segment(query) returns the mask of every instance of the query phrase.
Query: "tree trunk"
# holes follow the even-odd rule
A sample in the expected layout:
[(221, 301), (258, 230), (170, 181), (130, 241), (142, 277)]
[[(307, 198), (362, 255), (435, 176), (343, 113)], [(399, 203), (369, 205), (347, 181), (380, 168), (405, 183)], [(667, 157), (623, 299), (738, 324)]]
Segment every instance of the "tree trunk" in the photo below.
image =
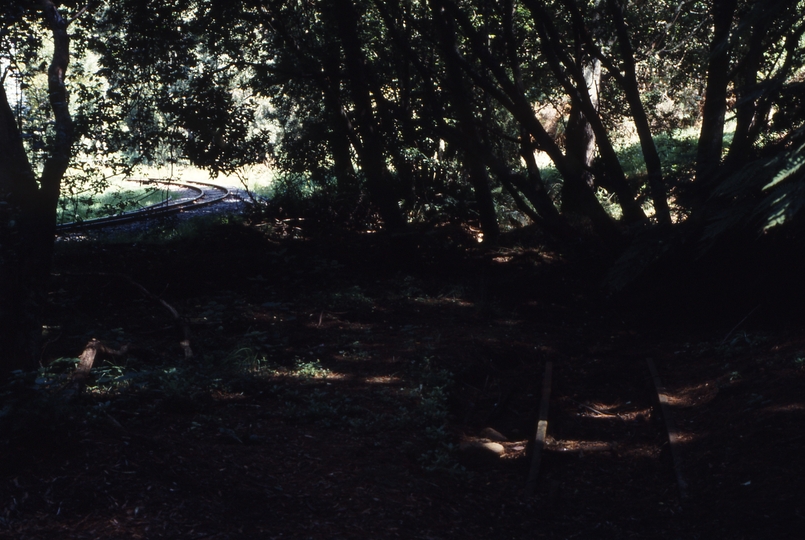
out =
[[(583, 166), (582, 179), (590, 189), (594, 189), (593, 175), (591, 171), (596, 151), (596, 139), (591, 125), (582, 112), (580, 104), (573, 102), (565, 134), (565, 146), (567, 154)], [(599, 98), (599, 87), (601, 75), (601, 62), (597, 59), (592, 59), (588, 62), (585, 62), (583, 68), (587, 90), (592, 106), (597, 109)], [(579, 212), (579, 194), (577, 185), (565, 183), (562, 189), (562, 208), (564, 212)]]
[(561, 238), (567, 238), (571, 236), (571, 229), (567, 222), (559, 212), (545, 188), (531, 145), (526, 143), (528, 135), (525, 131), (522, 135), (521, 156), (525, 162), (527, 171), (527, 176), (521, 184), (514, 183), (520, 189), (527, 199), (534, 207), (545, 222), (545, 226), (552, 232)]
[(707, 181), (716, 173), (721, 162), (726, 107), (727, 89), (729, 82), (730, 49), (729, 40), (733, 17), (738, 0), (714, 0), (711, 12), (713, 20), (713, 33), (708, 64), (704, 104), (702, 114), (702, 125), (697, 148), (696, 181)]
[(336, 179), (336, 188), (339, 197), (345, 197), (349, 200), (358, 200), (359, 186), (352, 160), (350, 149), (350, 126), (342, 107), (340, 99), (334, 95), (333, 90), (329, 89), (323, 93), (323, 101), (329, 126), (328, 137), (329, 147), (333, 162), (333, 173)]
[(736, 125), (731, 144), (725, 160), (725, 166), (730, 170), (736, 170), (752, 158), (751, 153), (753, 141), (750, 137), (750, 132), (756, 119), (756, 99), (750, 95), (757, 90), (756, 86), (763, 53), (761, 36), (758, 29), (754, 30), (750, 44), (745, 68), (739, 76), (740, 86), (737, 90), (737, 103), (735, 109)]
[(649, 187), (658, 223), (663, 226), (671, 226), (671, 218), (661, 161), (654, 141), (646, 112), (641, 99), (637, 78), (633, 47), (624, 14), (624, 6), (617, 0), (609, 0), (609, 8), (613, 17), (624, 66), (625, 75), (621, 77), (616, 77), (619, 81), (629, 106), (639, 139), (647, 170)]
[(335, 0), (333, 13), (339, 38), (344, 51), (345, 70), (356, 117), (355, 121), (361, 140), (356, 150), (371, 198), (376, 205), (386, 226), (391, 230), (398, 230), (405, 227), (405, 220), (399, 207), (397, 198), (390, 181), (390, 175), (386, 166), (382, 138), (374, 113), (368, 82), (365, 71), (365, 60), (359, 37), (358, 15), (351, 0)]
[(474, 109), (459, 62), (459, 54), (456, 48), (456, 39), (455, 32), (439, 0), (430, 2), (437, 27), (447, 73), (447, 83), (450, 97), (453, 102), (459, 129), (462, 133), (462, 143), (470, 181), (473, 187), (479, 211), (480, 220), (485, 242), (496, 243), (499, 236), (500, 231), (490, 186), (490, 179), (484, 159), (484, 145), (475, 123), (473, 113)]
[(39, 314), (43, 296), (41, 283), (43, 271), (40, 267), (39, 257), (41, 249), (36, 249), (35, 244), (38, 240), (35, 206), (38, 193), (34, 175), (23, 146), (21, 137), (4, 89), (0, 87), (0, 160), (4, 165), (0, 170), (0, 379), (4, 378), (13, 370), (30, 370), (36, 368), (37, 353), (41, 328), (39, 324)]
[(613, 249), (617, 251), (623, 247), (623, 236), (618, 226), (600, 204), (592, 191), (582, 178), (583, 168), (580, 163), (565, 155), (537, 117), (522, 85), (512, 81), (504, 66), (489, 52), (486, 40), (475, 31), (471, 21), (463, 11), (448, 3), (444, 3), (470, 38), (474, 52), (487, 70), (494, 76), (494, 82), (490, 76), (474, 69), (470, 64), (459, 57), (457, 59), (476, 85), (503, 106), (534, 140), (538, 149), (547, 153), (565, 182), (576, 184), (580, 193), (581, 202), (580, 211), (590, 219), (598, 235)]
[(38, 183), (25, 151), (20, 131), (9, 104), (4, 88), (0, 88), (0, 162), (4, 163), (0, 170), (0, 378), (14, 370), (32, 370), (38, 366), (42, 310), (47, 299), (46, 290), (51, 265), (56, 222), (56, 214), (61, 182), (70, 160), (73, 137), (73, 128), (68, 106), (68, 97), (64, 80), (69, 60), (69, 39), (66, 23), (51, 0), (42, 0), (40, 4), (44, 19), (54, 39), (54, 50), (48, 73), (48, 87), (51, 107), (53, 112), (55, 136)]
[(645, 222), (647, 218), (627, 182), (616, 152), (590, 94), (588, 80), (582, 63), (575, 61), (567, 51), (563, 38), (559, 33), (543, 3), (538, 0), (529, 0), (524, 3), (531, 12), (540, 40), (540, 46), (545, 56), (548, 65), (569, 96), (574, 107), (578, 107), (580, 113), (584, 115), (596, 138), (596, 143), (607, 174), (607, 180), (617, 195), (626, 222)]

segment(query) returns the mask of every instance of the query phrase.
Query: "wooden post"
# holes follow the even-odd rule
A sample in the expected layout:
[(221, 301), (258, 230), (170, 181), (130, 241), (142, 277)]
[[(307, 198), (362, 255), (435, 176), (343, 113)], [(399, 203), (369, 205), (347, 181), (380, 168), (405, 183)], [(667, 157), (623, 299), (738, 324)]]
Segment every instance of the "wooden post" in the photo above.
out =
[(542, 451), (544, 446), (547, 433), (549, 402), (551, 390), (552, 368), (552, 362), (546, 362), (542, 388), (542, 395), (532, 457), (532, 461), (525, 492), (526, 496), (532, 496), (535, 492), (538, 477)]
[(681, 462), (679, 452), (679, 437), (670, 408), (666, 391), (661, 381), (657, 370), (653, 360), (649, 358), (647, 363), (653, 379), (654, 384), (658, 397), (662, 416), (664, 420), (668, 437), (670, 450), (675, 474), (681, 498), (683, 499), (687, 498), (687, 484), (682, 476), (681, 467)]

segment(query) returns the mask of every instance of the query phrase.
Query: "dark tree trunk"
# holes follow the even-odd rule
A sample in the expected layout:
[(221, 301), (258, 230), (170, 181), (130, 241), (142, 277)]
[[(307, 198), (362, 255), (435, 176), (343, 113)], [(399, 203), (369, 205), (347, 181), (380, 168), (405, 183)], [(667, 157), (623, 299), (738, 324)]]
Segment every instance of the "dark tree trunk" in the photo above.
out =
[(702, 124), (697, 149), (696, 180), (707, 182), (717, 171), (721, 162), (727, 94), (729, 79), (730, 49), (729, 45), (730, 31), (737, 0), (714, 0), (711, 11), (713, 20), (713, 33), (707, 70), (704, 103), (702, 114)]
[(351, 0), (333, 0), (334, 17), (339, 38), (344, 51), (344, 59), (347, 81), (354, 107), (355, 121), (360, 137), (360, 144), (355, 148), (370, 195), (377, 207), (386, 226), (391, 230), (398, 230), (405, 227), (405, 220), (399, 207), (386, 164), (381, 134), (374, 113), (368, 81), (365, 70), (365, 60), (360, 41), (358, 15)]
[(525, 131), (533, 137), (537, 147), (548, 154), (566, 183), (572, 183), (578, 192), (580, 200), (580, 212), (590, 218), (596, 231), (609, 246), (616, 250), (622, 247), (623, 236), (616, 224), (603, 208), (583, 178), (584, 167), (571, 156), (565, 155), (537, 118), (531, 104), (526, 96), (522, 83), (518, 84), (517, 79), (513, 82), (503, 66), (488, 50), (486, 40), (476, 32), (472, 23), (465, 13), (450, 2), (442, 2), (446, 10), (457, 19), (461, 27), (470, 38), (473, 50), (486, 69), (492, 73), (499, 87), (488, 76), (480, 73), (460, 57), (456, 50), (455, 57), (476, 84), (511, 113)]
[(765, 31), (755, 26), (751, 37), (744, 68), (738, 77), (740, 86), (737, 90), (737, 102), (735, 107), (736, 125), (733, 137), (725, 162), (726, 167), (734, 171), (751, 158), (751, 153), (753, 141), (750, 137), (751, 130), (756, 119), (757, 103), (752, 93), (757, 92), (758, 72), (760, 68), (763, 53), (762, 44)]
[[(371, 97), (377, 105), (377, 110), (382, 134), (389, 142), (386, 147), (396, 174), (396, 180), (395, 185), (399, 186), (400, 195), (409, 199), (413, 191), (413, 174), (411, 163), (406, 158), (402, 150), (407, 142), (406, 136), (410, 131), (397, 132), (395, 120), (391, 105), (383, 93), (380, 82), (374, 73), (369, 73), (369, 78), (371, 85)], [(411, 112), (404, 108), (400, 112), (400, 117)], [(405, 88), (399, 90), (404, 94)], [(404, 118), (399, 119), (404, 122)]]
[(571, 234), (571, 228), (554, 204), (544, 185), (534, 154), (534, 150), (531, 145), (527, 144), (528, 134), (524, 132), (522, 136), (521, 155), (526, 164), (527, 176), (520, 184), (514, 183), (522, 192), (534, 207), (545, 222), (545, 227), (561, 238), (568, 238)]
[(618, 41), (621, 51), (625, 74), (621, 77), (616, 77), (620, 83), (629, 106), (639, 139), (647, 170), (649, 187), (658, 223), (663, 226), (671, 226), (671, 217), (667, 197), (667, 193), (662, 171), (662, 164), (654, 141), (646, 112), (641, 99), (637, 79), (634, 52), (624, 15), (624, 6), (617, 0), (609, 0), (609, 6), (615, 24)]
[[(480, 73), (459, 56), (458, 60), (474, 83), (507, 110), (527, 134), (533, 138), (536, 148), (547, 153), (555, 165), (564, 181), (578, 184), (582, 193), (582, 201), (581, 212), (590, 218), (597, 234), (615, 251), (623, 247), (623, 236), (619, 228), (598, 201), (591, 189), (586, 185), (581, 176), (583, 169), (580, 164), (564, 155), (555, 141), (538, 119), (526, 95), (522, 82), (512, 81), (504, 66), (491, 54), (486, 46), (488, 42), (476, 33), (467, 15), (447, 1), (442, 4), (456, 17), (460, 25), (470, 38), (474, 52), (494, 79), (485, 73)], [(418, 63), (415, 55), (409, 55), (426, 81), (430, 79), (431, 71)], [(435, 103), (434, 110), (440, 110), (437, 98), (429, 97)], [(517, 65), (517, 59), (515, 54), (510, 61), (513, 65)], [(434, 92), (427, 92), (428, 96)]]
[(565, 48), (562, 37), (554, 25), (550, 16), (541, 0), (527, 0), (526, 5), (531, 12), (540, 40), (540, 46), (552, 71), (570, 97), (572, 103), (585, 117), (595, 135), (598, 149), (607, 174), (607, 180), (618, 197), (625, 222), (644, 222), (647, 218), (627, 182), (619, 160), (595, 106), (592, 102), (584, 70), (570, 55)]
[(69, 163), (73, 136), (73, 131), (64, 79), (69, 59), (69, 38), (67, 32), (67, 23), (50, 0), (42, 0), (40, 4), (44, 19), (54, 39), (54, 52), (48, 72), (48, 87), (51, 107), (53, 111), (55, 136), (38, 185), (34, 173), (25, 151), (19, 130), (4, 89), (0, 88), (0, 161), (4, 164), (0, 169), (0, 377), (14, 370), (30, 370), (37, 367), (39, 346), (41, 335), (41, 316), (45, 301), (54, 241), (57, 207), (61, 181)]
[(341, 100), (334, 94), (334, 90), (329, 89), (324, 92), (323, 99), (329, 127), (328, 138), (329, 147), (333, 162), (333, 173), (335, 177), (338, 196), (357, 200), (360, 188), (353, 164), (350, 149), (350, 131), (351, 127), (341, 104)]
[[(764, 16), (758, 19), (756, 11), (750, 10), (738, 25), (752, 24), (752, 31), (746, 50), (746, 55), (740, 62), (736, 78), (737, 89), (736, 118), (736, 129), (725, 162), (728, 171), (734, 171), (753, 157), (755, 144), (763, 131), (768, 127), (769, 116), (775, 99), (783, 82), (789, 78), (801, 60), (802, 52), (799, 45), (805, 32), (805, 24), (795, 16), (787, 17), (794, 4), (793, 0), (784, 0), (764, 7)], [(785, 58), (772, 77), (769, 73), (759, 76), (763, 68), (764, 52), (767, 42), (784, 39)], [(775, 16), (770, 15), (770, 10), (774, 10)]]
[[(579, 102), (573, 102), (566, 130), (565, 146), (568, 156), (580, 163), (583, 167), (582, 178), (590, 189), (594, 189), (594, 179), (591, 170), (596, 152), (596, 138), (590, 123), (582, 112)], [(583, 66), (587, 90), (592, 106), (597, 109), (601, 71), (601, 62), (596, 59), (592, 59)], [(562, 209), (566, 212), (579, 212), (580, 206), (580, 195), (577, 184), (565, 183), (562, 189)]]
[(47, 267), (41, 269), (42, 246), (35, 245), (41, 240), (36, 219), (38, 194), (34, 175), (24, 150), (21, 137), (4, 89), (0, 87), (0, 160), (4, 164), (0, 169), (0, 379), (13, 370), (30, 370), (35, 368), (40, 334), (39, 314), (43, 296), (43, 280)]
[(476, 121), (473, 115), (474, 108), (464, 79), (458, 51), (456, 47), (456, 38), (452, 23), (445, 13), (444, 7), (439, 0), (433, 0), (431, 4), (446, 67), (450, 98), (453, 102), (459, 129), (462, 134), (462, 144), (470, 181), (473, 187), (478, 207), (480, 220), (485, 242), (495, 243), (499, 237), (500, 231), (490, 186), (490, 179), (484, 159), (484, 145), (476, 125)]

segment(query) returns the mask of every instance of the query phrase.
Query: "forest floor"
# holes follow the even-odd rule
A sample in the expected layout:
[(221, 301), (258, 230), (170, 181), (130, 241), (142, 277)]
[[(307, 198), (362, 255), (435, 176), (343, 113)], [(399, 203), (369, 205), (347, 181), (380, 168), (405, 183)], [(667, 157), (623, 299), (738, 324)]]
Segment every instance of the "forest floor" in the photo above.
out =
[[(169, 241), (100, 239), (60, 241), (51, 293), (43, 373), (8, 392), (0, 459), (0, 539), (119, 539), (384, 538), (713, 539), (800, 538), (805, 527), (805, 337), (801, 318), (784, 324), (765, 306), (726, 311), (692, 301), (681, 311), (655, 298), (651, 310), (602, 294), (600, 257), (583, 248), (562, 254), (537, 241), (509, 238), (497, 249), (483, 249), (461, 228), (447, 226), (409, 237), (333, 232), (312, 237), (296, 236), (294, 227), (245, 227), (236, 220), (219, 220)], [(545, 363), (554, 365), (547, 437), (534, 496), (525, 495)], [(89, 386), (79, 394), (66, 376), (92, 337), (113, 348), (129, 345), (126, 354), (97, 359)], [(680, 433), (678, 472), (675, 468), (646, 361), (656, 364)], [(189, 323), (191, 358), (184, 359), (177, 323), (163, 301)], [(498, 439), (502, 456), (467, 451), (468, 444)], [(688, 485), (682, 498), (676, 471)]]

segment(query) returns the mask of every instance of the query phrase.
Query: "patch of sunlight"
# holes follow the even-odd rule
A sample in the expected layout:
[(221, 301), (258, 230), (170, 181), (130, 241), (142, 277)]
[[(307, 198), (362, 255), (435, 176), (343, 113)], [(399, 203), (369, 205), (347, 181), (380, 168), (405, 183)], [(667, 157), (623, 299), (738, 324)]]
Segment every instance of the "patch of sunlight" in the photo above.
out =
[(211, 177), (208, 171), (188, 164), (179, 164), (174, 166), (152, 167), (141, 167), (136, 170), (135, 175), (150, 178), (172, 178), (179, 181), (185, 181), (206, 182), (230, 188), (247, 189), (260, 195), (270, 187), (274, 181), (275, 173), (267, 165), (256, 165), (245, 167), (236, 174), (221, 174), (214, 178)]
[(677, 430), (676, 437), (676, 443), (681, 444), (689, 444), (702, 437), (701, 436), (692, 432), (686, 431)]
[(371, 376), (363, 379), (363, 382), (370, 384), (377, 384), (386, 385), (401, 384), (403, 380), (396, 376)]
[(616, 411), (622, 405), (610, 405), (593, 403), (588, 407), (585, 403), (585, 409), (576, 415), (587, 418), (607, 420), (638, 421), (651, 417), (652, 408), (646, 408), (621, 412)]
[(243, 392), (237, 392), (239, 393), (216, 390), (211, 393), (212, 400), (213, 398), (215, 401), (228, 402), (233, 402), (244, 401), (246, 397)]
[(764, 411), (776, 413), (786, 413), (798, 411), (805, 411), (805, 404), (799, 403), (793, 403), (786, 405), (776, 405), (764, 407), (763, 410)]
[(467, 225), (466, 228), (468, 233), (473, 236), (478, 243), (482, 243), (483, 241), (484, 236), (482, 231), (478, 228)]
[(439, 307), (438, 306), (456, 305), (460, 307), (468, 307), (466, 308), (474, 307), (475, 303), (454, 297), (417, 297), (412, 300), (423, 305)]
[(549, 437), (546, 443), (547, 448), (553, 451), (565, 453), (594, 452), (600, 452), (613, 450), (616, 444), (605, 441), (594, 441), (566, 439), (554, 439)]
[(346, 380), (349, 376), (343, 373), (333, 372), (327, 369), (327, 373), (320, 373), (310, 374), (298, 371), (277, 371), (272, 374), (274, 377), (279, 378), (290, 379), (302, 381), (315, 380), (324, 380), (331, 381)]
[(718, 386), (709, 382), (703, 382), (678, 389), (670, 393), (667, 389), (665, 394), (669, 405), (674, 407), (685, 408), (700, 406), (709, 403), (715, 398), (718, 393)]
[(303, 382), (313, 380), (320, 381), (343, 380), (348, 378), (348, 375), (342, 373), (334, 372), (322, 366), (319, 359), (311, 360), (304, 360), (297, 358), (294, 367), (285, 367), (275, 368), (270, 366), (262, 367), (258, 367), (259, 372), (269, 376), (273, 378), (298, 380)]

